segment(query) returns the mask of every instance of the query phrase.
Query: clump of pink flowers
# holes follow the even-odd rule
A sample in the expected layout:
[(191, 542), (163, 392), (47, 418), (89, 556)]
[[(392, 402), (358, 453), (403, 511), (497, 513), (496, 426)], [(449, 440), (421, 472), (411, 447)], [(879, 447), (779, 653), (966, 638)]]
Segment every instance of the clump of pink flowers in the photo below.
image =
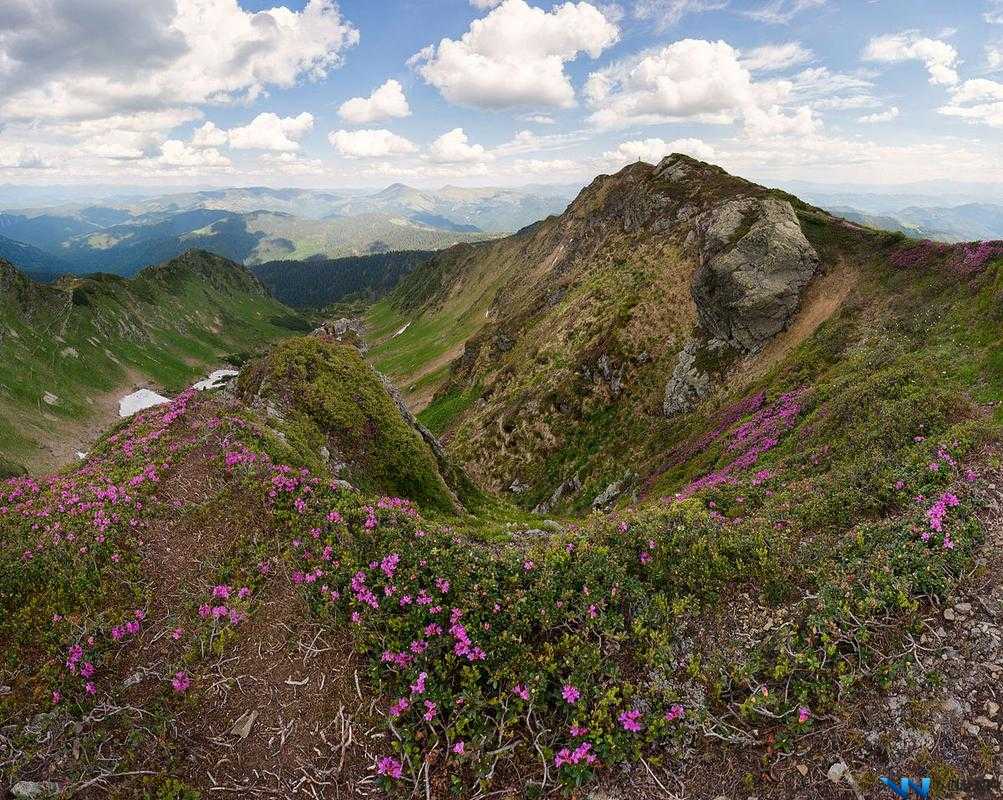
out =
[(574, 704), (580, 699), (580, 692), (576, 687), (570, 684), (565, 684), (562, 689), (562, 696), (567, 703)]
[(377, 770), (378, 774), (384, 776), (397, 780), (401, 778), (402, 772), (402, 765), (399, 760), (391, 756), (385, 756), (378, 759), (377, 766)]
[(623, 729), (627, 731), (636, 733), (642, 731), (641, 719), (642, 715), (641, 711), (634, 709), (621, 712), (618, 718)]

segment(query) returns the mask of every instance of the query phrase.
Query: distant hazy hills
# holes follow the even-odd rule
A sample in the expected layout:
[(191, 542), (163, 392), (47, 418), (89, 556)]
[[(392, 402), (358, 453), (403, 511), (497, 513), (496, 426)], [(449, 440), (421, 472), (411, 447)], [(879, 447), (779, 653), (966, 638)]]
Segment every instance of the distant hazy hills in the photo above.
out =
[(570, 188), (532, 187), (518, 189), (446, 187), (432, 193), (397, 184), (374, 194), (293, 189), (247, 188), (212, 190), (154, 197), (109, 199), (106, 205), (80, 204), (0, 212), (0, 236), (11, 243), (0, 243), (0, 253), (42, 281), (63, 272), (85, 273), (98, 271), (129, 275), (148, 265), (169, 259), (193, 248), (200, 248), (248, 265), (280, 259), (339, 258), (406, 250), (436, 250), (462, 242), (484, 240), (563, 211), (574, 191)]

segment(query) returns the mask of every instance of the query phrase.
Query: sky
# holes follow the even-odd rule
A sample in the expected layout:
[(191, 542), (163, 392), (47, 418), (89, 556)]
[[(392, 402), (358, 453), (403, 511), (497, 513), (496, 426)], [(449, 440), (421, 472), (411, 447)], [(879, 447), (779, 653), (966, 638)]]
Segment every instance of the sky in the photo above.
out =
[(928, 180), (1003, 182), (1003, 0), (640, 0), (561, 2), (540, 0), (283, 0), (122, 0), (1, 0), (0, 5), (0, 183), (156, 186), (225, 186), (378, 187), (400, 181), (414, 186), (577, 184), (640, 159), (653, 162), (676, 150), (719, 164), (734, 173), (765, 182), (810, 181), (886, 186)]

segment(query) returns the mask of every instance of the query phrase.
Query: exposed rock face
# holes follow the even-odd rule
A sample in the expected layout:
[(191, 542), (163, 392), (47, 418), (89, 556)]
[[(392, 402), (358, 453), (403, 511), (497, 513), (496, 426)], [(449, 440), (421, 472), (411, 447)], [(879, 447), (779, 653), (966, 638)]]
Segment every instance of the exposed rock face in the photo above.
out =
[(819, 267), (820, 259), (802, 232), (796, 215), (789, 202), (767, 195), (761, 198), (743, 197), (734, 199), (706, 213), (698, 224), (703, 230), (701, 265), (695, 274), (691, 288), (701, 326), (710, 335), (749, 353), (760, 350), (769, 339), (784, 329), (797, 310), (803, 290)]
[(696, 357), (700, 344), (696, 339), (689, 339), (680, 353), (675, 367), (666, 388), (663, 404), (663, 413), (668, 417), (690, 409), (694, 403), (705, 395), (710, 387), (710, 377), (696, 368)]

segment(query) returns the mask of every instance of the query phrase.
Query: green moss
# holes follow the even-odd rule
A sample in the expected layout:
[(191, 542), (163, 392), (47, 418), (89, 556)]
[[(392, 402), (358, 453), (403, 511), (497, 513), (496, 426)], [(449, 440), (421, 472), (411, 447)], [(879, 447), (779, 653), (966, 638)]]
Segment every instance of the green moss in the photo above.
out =
[(377, 376), (354, 348), (315, 337), (303, 337), (279, 345), (271, 354), (242, 373), (238, 389), (244, 397), (278, 396), (289, 411), (280, 427), (290, 441), (299, 445), (301, 452), (315, 455), (323, 445), (329, 448), (333, 459), (348, 462), (349, 480), (368, 491), (409, 498), (426, 507), (445, 512), (454, 511), (452, 492), (444, 479), (435, 455), (416, 430), (406, 423), (395, 403)]

